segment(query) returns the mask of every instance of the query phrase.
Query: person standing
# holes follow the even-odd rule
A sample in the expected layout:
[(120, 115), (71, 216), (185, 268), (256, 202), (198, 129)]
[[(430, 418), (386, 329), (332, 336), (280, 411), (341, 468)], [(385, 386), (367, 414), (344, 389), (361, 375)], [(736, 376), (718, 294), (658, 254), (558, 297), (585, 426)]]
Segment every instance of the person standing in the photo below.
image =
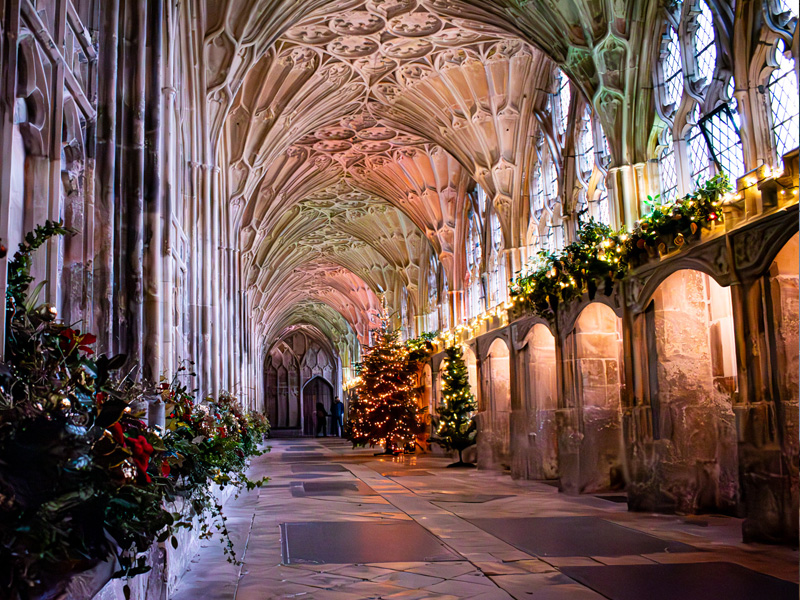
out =
[(329, 415), (324, 406), (323, 402), (317, 402), (316, 407), (316, 437), (319, 437), (321, 433), (323, 436), (327, 437), (326, 424), (326, 420)]
[(333, 404), (331, 413), (333, 418), (333, 435), (340, 437), (343, 435), (343, 426), (344, 406), (338, 397), (336, 397)]

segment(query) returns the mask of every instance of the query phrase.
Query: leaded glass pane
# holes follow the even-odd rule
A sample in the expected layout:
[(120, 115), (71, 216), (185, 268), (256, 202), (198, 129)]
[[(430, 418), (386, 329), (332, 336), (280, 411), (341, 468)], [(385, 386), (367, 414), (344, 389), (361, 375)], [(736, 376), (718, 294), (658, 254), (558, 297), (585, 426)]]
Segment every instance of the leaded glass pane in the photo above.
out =
[(558, 180), (557, 171), (554, 163), (550, 157), (548, 156), (546, 165), (548, 185), (548, 197), (552, 202), (558, 197)]
[(608, 169), (611, 163), (611, 155), (607, 137), (601, 125), (598, 123), (601, 141), (598, 148), (599, 158), (599, 163), (602, 168), (606, 170)]
[(558, 113), (556, 116), (558, 132), (562, 136), (566, 133), (570, 102), (570, 97), (569, 80), (566, 76), (560, 69), (556, 69), (555, 75), (556, 89), (556, 102)]
[(706, 138), (715, 159), (720, 168), (733, 180), (743, 175), (745, 171), (742, 144), (738, 129), (738, 124), (734, 118), (732, 110), (726, 105), (722, 105), (701, 121), (701, 128), (705, 131)]
[(798, 17), (798, 4), (797, 0), (774, 0), (775, 12), (778, 13), (789, 13), (791, 17)]
[(673, 113), (675, 108), (680, 102), (683, 92), (683, 76), (681, 64), (680, 48), (677, 33), (672, 25), (668, 25), (667, 31), (665, 36), (667, 40), (665, 44), (662, 59), (662, 66), (665, 89), (665, 105), (673, 107)]
[(776, 151), (778, 159), (782, 160), (783, 155), (797, 147), (800, 140), (800, 121), (797, 116), (800, 111), (798, 100), (798, 88), (797, 81), (794, 71), (794, 60), (786, 58), (779, 50), (776, 54), (778, 66), (771, 74), (768, 86), (772, 117), (772, 127), (774, 135)]
[(677, 194), (677, 170), (674, 149), (673, 137), (669, 128), (665, 128), (662, 134), (662, 149), (659, 154), (658, 161), (659, 171), (661, 183), (661, 198), (665, 201), (673, 200)]
[(580, 169), (584, 180), (588, 180), (594, 167), (595, 156), (591, 117), (591, 108), (587, 105), (585, 108), (583, 116), (579, 125), (578, 140), (578, 154)]
[(699, 126), (692, 126), (687, 137), (687, 142), (689, 157), (691, 168), (691, 179), (693, 187), (697, 183), (710, 177), (711, 173), (709, 171), (710, 163), (708, 151), (708, 147)]
[(716, 65), (717, 52), (715, 44), (715, 35), (712, 14), (706, 3), (701, 1), (699, 4), (700, 11), (697, 17), (697, 30), (694, 35), (695, 53), (695, 58), (699, 76), (705, 79), (705, 85), (709, 84), (713, 77)]
[(534, 170), (532, 184), (532, 208), (534, 213), (537, 213), (544, 208), (544, 201), (545, 199), (542, 175), (542, 171), (539, 165), (537, 164)]
[(598, 190), (600, 194), (598, 198), (595, 202), (595, 219), (603, 223), (609, 225), (611, 224), (608, 197), (608, 192), (605, 185), (605, 181), (601, 181), (598, 185)]

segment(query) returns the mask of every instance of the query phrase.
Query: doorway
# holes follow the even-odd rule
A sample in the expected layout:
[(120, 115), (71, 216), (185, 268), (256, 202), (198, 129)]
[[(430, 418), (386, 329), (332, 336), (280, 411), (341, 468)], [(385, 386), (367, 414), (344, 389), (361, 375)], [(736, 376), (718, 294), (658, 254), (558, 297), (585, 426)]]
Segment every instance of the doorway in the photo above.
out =
[[(330, 413), (333, 399), (333, 388), (330, 383), (323, 378), (318, 376), (310, 380), (305, 386), (303, 390), (303, 434), (309, 436), (314, 436), (316, 432), (316, 406), (318, 402), (324, 405), (326, 412)], [(327, 422), (324, 429), (325, 433), (330, 433), (330, 422)]]

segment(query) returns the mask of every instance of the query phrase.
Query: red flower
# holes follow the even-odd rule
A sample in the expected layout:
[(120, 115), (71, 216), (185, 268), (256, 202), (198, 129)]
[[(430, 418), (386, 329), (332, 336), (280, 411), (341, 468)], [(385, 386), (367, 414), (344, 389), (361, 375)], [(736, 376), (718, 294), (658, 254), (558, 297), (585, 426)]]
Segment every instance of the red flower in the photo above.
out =
[(126, 445), (125, 440), (123, 429), (121, 423), (117, 422), (108, 427), (108, 431), (111, 433), (113, 438), (119, 445), (124, 446)]
[(219, 436), (224, 439), (225, 438), (227, 437), (227, 433), (224, 427), (221, 426), (217, 428), (217, 429)]
[(171, 470), (169, 465), (167, 461), (165, 460), (164, 460), (161, 466), (161, 470), (162, 476), (167, 477), (170, 473)]
[(89, 346), (97, 341), (96, 336), (90, 333), (81, 334), (70, 328), (65, 328), (58, 334), (69, 342), (66, 352), (71, 352), (76, 348), (90, 356), (95, 353)]
[(128, 442), (132, 455), (132, 459), (140, 474), (141, 479), (144, 479), (147, 483), (151, 483), (151, 478), (147, 473), (150, 457), (153, 452), (153, 448), (144, 435), (139, 435), (141, 436), (128, 438)]

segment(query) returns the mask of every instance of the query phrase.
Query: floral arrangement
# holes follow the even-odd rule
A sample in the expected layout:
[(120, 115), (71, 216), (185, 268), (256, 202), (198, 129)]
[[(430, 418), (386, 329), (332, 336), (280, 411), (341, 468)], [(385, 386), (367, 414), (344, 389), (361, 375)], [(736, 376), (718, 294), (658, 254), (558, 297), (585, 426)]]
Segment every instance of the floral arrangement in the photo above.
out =
[[(56, 593), (70, 576), (109, 558), (117, 558), (116, 577), (130, 577), (149, 570), (144, 553), (153, 543), (169, 541), (177, 547), (176, 528), (191, 527), (192, 514), (169, 511), (170, 504), (183, 500), (199, 515), (211, 514), (211, 522), (226, 536), (224, 517), (210, 489), (212, 483), (241, 489), (262, 485), (265, 480), (251, 481), (244, 475), (247, 457), (259, 453), (258, 446), (269, 426), (262, 416), (246, 415), (234, 397), (223, 393), (218, 400), (195, 403), (191, 392), (177, 378), (154, 389), (133, 382), (119, 373), (126, 357), (93, 354), (94, 335), (58, 322), (53, 306), (36, 303), (38, 289), (29, 294), (31, 253), (50, 237), (69, 233), (58, 223), (47, 223), (28, 235), (9, 264), (5, 361), (0, 364), (0, 563), (0, 586), (11, 599), (23, 599)], [(144, 398), (159, 392), (171, 415), (164, 430), (151, 429), (144, 421)], [(208, 520), (203, 520), (203, 535), (210, 535)], [(235, 559), (228, 540), (228, 557)]]
[(511, 282), (510, 292), (512, 297), (545, 318), (553, 318), (560, 304), (569, 302), (587, 293), (591, 301), (601, 287), (605, 295), (611, 295), (615, 281), (624, 278), (629, 269), (660, 253), (665, 253), (668, 248), (681, 248), (687, 240), (698, 236), (701, 229), (710, 227), (723, 219), (721, 207), (723, 195), (731, 189), (726, 175), (719, 175), (709, 180), (694, 193), (672, 203), (661, 203), (658, 197), (648, 199), (645, 203), (650, 210), (642, 219), (636, 222), (631, 233), (623, 229), (616, 231), (592, 219), (579, 228), (576, 240), (557, 253), (540, 252), (524, 272)]

